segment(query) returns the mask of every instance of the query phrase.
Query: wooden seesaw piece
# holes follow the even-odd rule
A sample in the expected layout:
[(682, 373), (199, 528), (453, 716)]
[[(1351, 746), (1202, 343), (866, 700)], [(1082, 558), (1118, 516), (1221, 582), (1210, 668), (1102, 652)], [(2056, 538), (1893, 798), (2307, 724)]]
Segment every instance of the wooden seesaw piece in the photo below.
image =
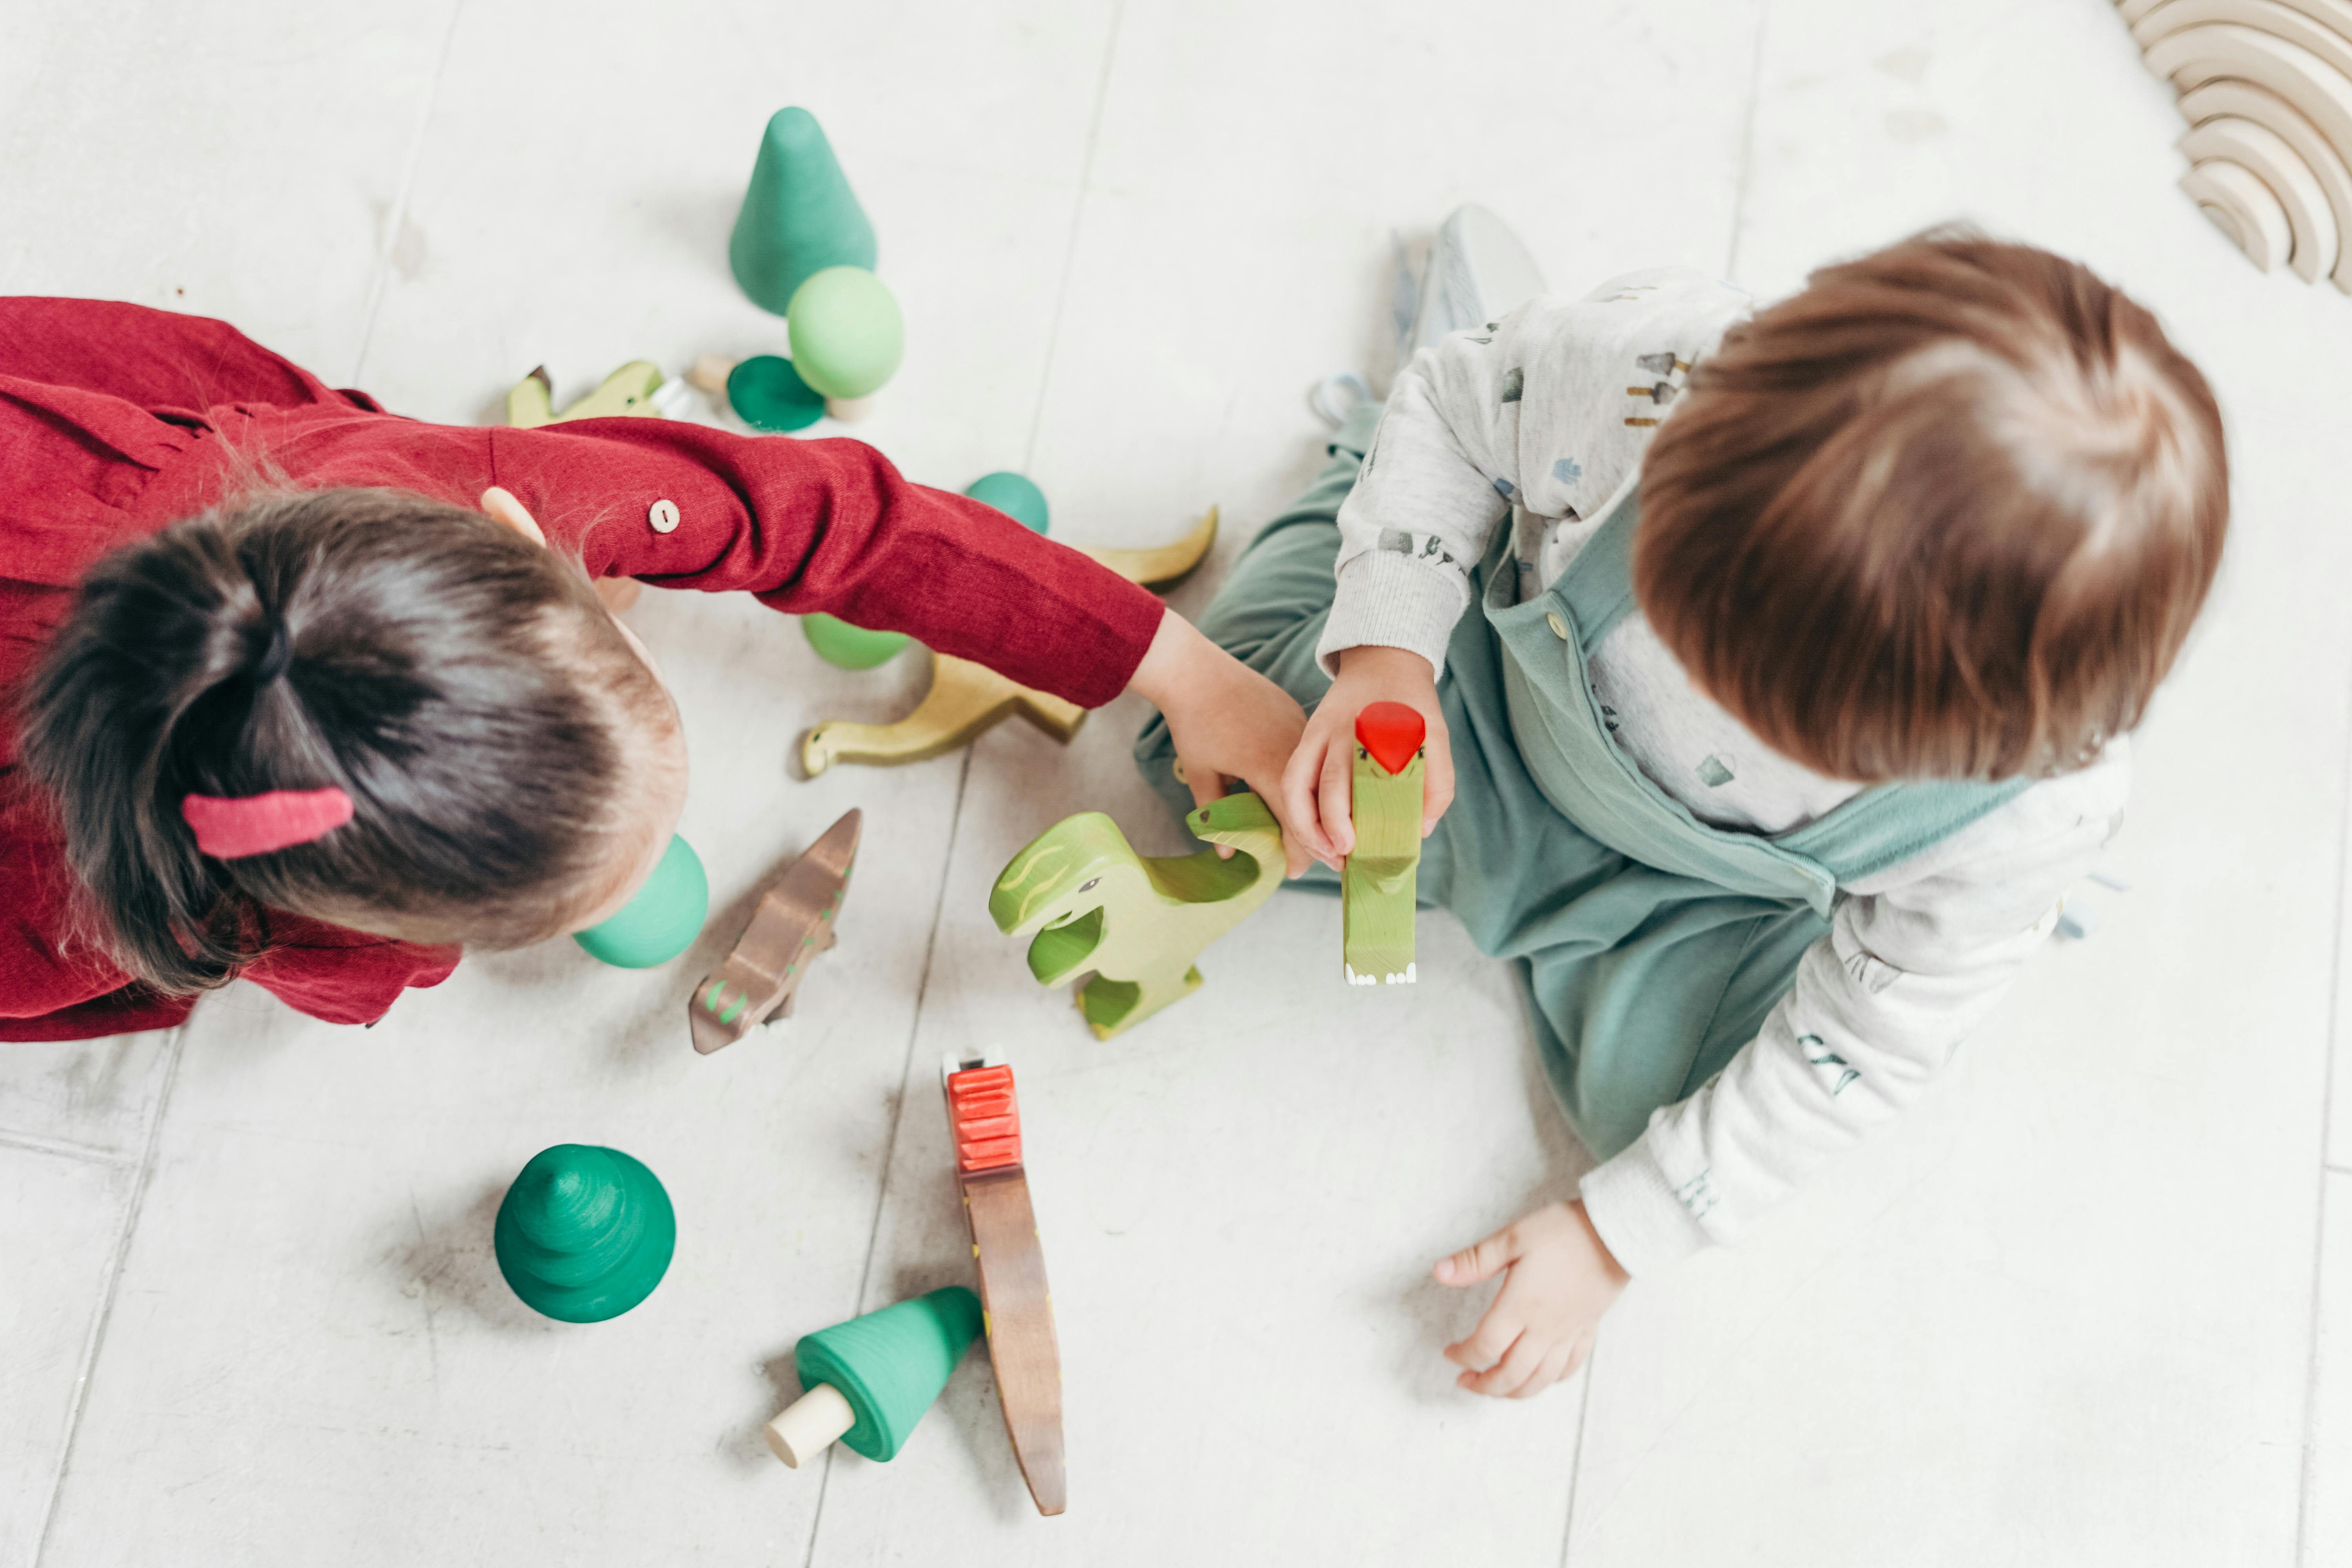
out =
[(1186, 824), (1198, 837), (1237, 850), (1227, 859), (1212, 848), (1186, 857), (1150, 858), (1136, 855), (1113, 819), (1101, 813), (1083, 813), (1062, 821), (1017, 853), (991, 889), (990, 914), (1001, 931), (1015, 937), (1034, 933), (1026, 959), (1034, 977), (1049, 986), (1083, 973), (1075, 1003), (1097, 1038), (1107, 1039), (1192, 992), (1202, 983), (1194, 961), (1202, 950), (1260, 907), (1282, 881), (1283, 841), (1279, 826), (1258, 795), (1244, 793), (1226, 796), (1190, 814)]
[(694, 1049), (707, 1055), (736, 1041), (771, 1017), (790, 1016), (796, 992), (816, 955), (836, 944), (835, 922), (853, 870), (862, 826), (862, 812), (855, 808), (845, 813), (767, 889), (744, 932), (720, 967), (698, 986), (688, 1005)]
[(992, 1054), (962, 1059), (951, 1053), (942, 1061), (942, 1082), (956, 1156), (956, 1177), (969, 1226), (983, 1313), (983, 1325), (1008, 1434), (1018, 1464), (1041, 1515), (1059, 1515), (1067, 1505), (1060, 1371), (1049, 1284), (1023, 1162), (1018, 1110), (1012, 1070)]
[[(801, 761), (803, 773), (812, 778), (837, 762), (893, 765), (921, 761), (963, 746), (1015, 713), (1065, 744), (1083, 724), (1087, 710), (1062, 699), (1022, 686), (975, 662), (932, 653), (932, 677), (929, 689), (913, 712), (890, 724), (868, 725), (842, 721), (824, 721), (802, 737)], [(1202, 522), (1175, 542), (1142, 550), (1072, 547), (1131, 581), (1154, 589), (1171, 585), (1195, 569), (1214, 542), (1219, 514), (1213, 506)]]

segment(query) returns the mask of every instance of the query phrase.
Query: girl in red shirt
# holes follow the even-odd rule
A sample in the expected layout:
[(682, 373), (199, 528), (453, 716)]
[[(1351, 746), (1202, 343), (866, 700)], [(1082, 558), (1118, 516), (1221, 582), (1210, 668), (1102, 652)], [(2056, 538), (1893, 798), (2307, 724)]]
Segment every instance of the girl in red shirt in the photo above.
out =
[(462, 945), (512, 946), (593, 925), (625, 903), (666, 848), (684, 799), (685, 763), (677, 713), (644, 647), (602, 608), (593, 580), (632, 577), (668, 588), (747, 589), (774, 607), (893, 630), (1088, 707), (1132, 687), (1167, 714), (1199, 799), (1244, 779), (1269, 801), (1304, 720), (1293, 699), (1209, 643), (1148, 593), (973, 500), (910, 484), (862, 443), (748, 437), (649, 418), (583, 421), (533, 430), (437, 426), (387, 415), (362, 393), (335, 390), (223, 324), (120, 303), (11, 298), (0, 307), (0, 1039), (70, 1039), (178, 1023), (198, 993), (240, 974), (329, 1022), (373, 1022), (404, 988), (446, 978)]

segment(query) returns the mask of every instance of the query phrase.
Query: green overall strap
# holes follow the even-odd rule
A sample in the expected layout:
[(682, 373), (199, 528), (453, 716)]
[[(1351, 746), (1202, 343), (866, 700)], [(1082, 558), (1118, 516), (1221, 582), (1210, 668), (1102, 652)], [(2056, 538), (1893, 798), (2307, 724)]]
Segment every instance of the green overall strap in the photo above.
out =
[[(1909, 858), (2014, 798), (2032, 781), (2020, 778), (1993, 783), (1962, 780), (1927, 780), (1881, 784), (1866, 791), (1817, 820), (1769, 840), (1777, 847), (1822, 866), (1842, 885), (1875, 874)], [(1637, 483), (1606, 510), (1606, 519), (1555, 586), (1573, 618), (1580, 648), (1589, 658), (1616, 625), (1639, 609), (1631, 573), (1639, 511)]]
[(1638, 608), (1632, 576), (1633, 553), (1639, 515), (1638, 490), (1629, 484), (1628, 490), (1603, 506), (1604, 521), (1574, 558), (1556, 585), (1578, 630), (1580, 646), (1589, 658), (1613, 627)]
[(1772, 842), (1786, 849), (1821, 862), (1844, 885), (1877, 873), (1906, 860), (2005, 804), (2030, 786), (2031, 779), (2016, 778), (1997, 782), (1932, 780), (1879, 784), (1810, 824), (1777, 837)]

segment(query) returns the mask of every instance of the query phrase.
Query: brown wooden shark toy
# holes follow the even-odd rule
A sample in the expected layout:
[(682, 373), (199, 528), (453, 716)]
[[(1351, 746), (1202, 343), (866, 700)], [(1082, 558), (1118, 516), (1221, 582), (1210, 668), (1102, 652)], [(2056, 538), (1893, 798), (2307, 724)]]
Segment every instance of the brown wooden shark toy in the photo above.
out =
[(695, 1050), (707, 1055), (740, 1039), (762, 1022), (791, 1014), (793, 998), (814, 957), (835, 943), (835, 921), (845, 894), (859, 842), (863, 812), (854, 808), (844, 815), (767, 889), (744, 932), (721, 966), (704, 980), (688, 1003), (690, 1031)]

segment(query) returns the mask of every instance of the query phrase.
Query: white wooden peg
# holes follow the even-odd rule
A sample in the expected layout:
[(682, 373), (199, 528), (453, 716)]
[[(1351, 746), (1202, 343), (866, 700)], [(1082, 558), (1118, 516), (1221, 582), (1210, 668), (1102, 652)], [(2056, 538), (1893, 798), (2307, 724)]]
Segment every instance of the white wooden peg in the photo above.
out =
[(821, 1383), (809, 1389), (762, 1429), (770, 1448), (788, 1467), (797, 1468), (824, 1451), (848, 1432), (856, 1421), (856, 1414), (848, 1399), (831, 1384)]

